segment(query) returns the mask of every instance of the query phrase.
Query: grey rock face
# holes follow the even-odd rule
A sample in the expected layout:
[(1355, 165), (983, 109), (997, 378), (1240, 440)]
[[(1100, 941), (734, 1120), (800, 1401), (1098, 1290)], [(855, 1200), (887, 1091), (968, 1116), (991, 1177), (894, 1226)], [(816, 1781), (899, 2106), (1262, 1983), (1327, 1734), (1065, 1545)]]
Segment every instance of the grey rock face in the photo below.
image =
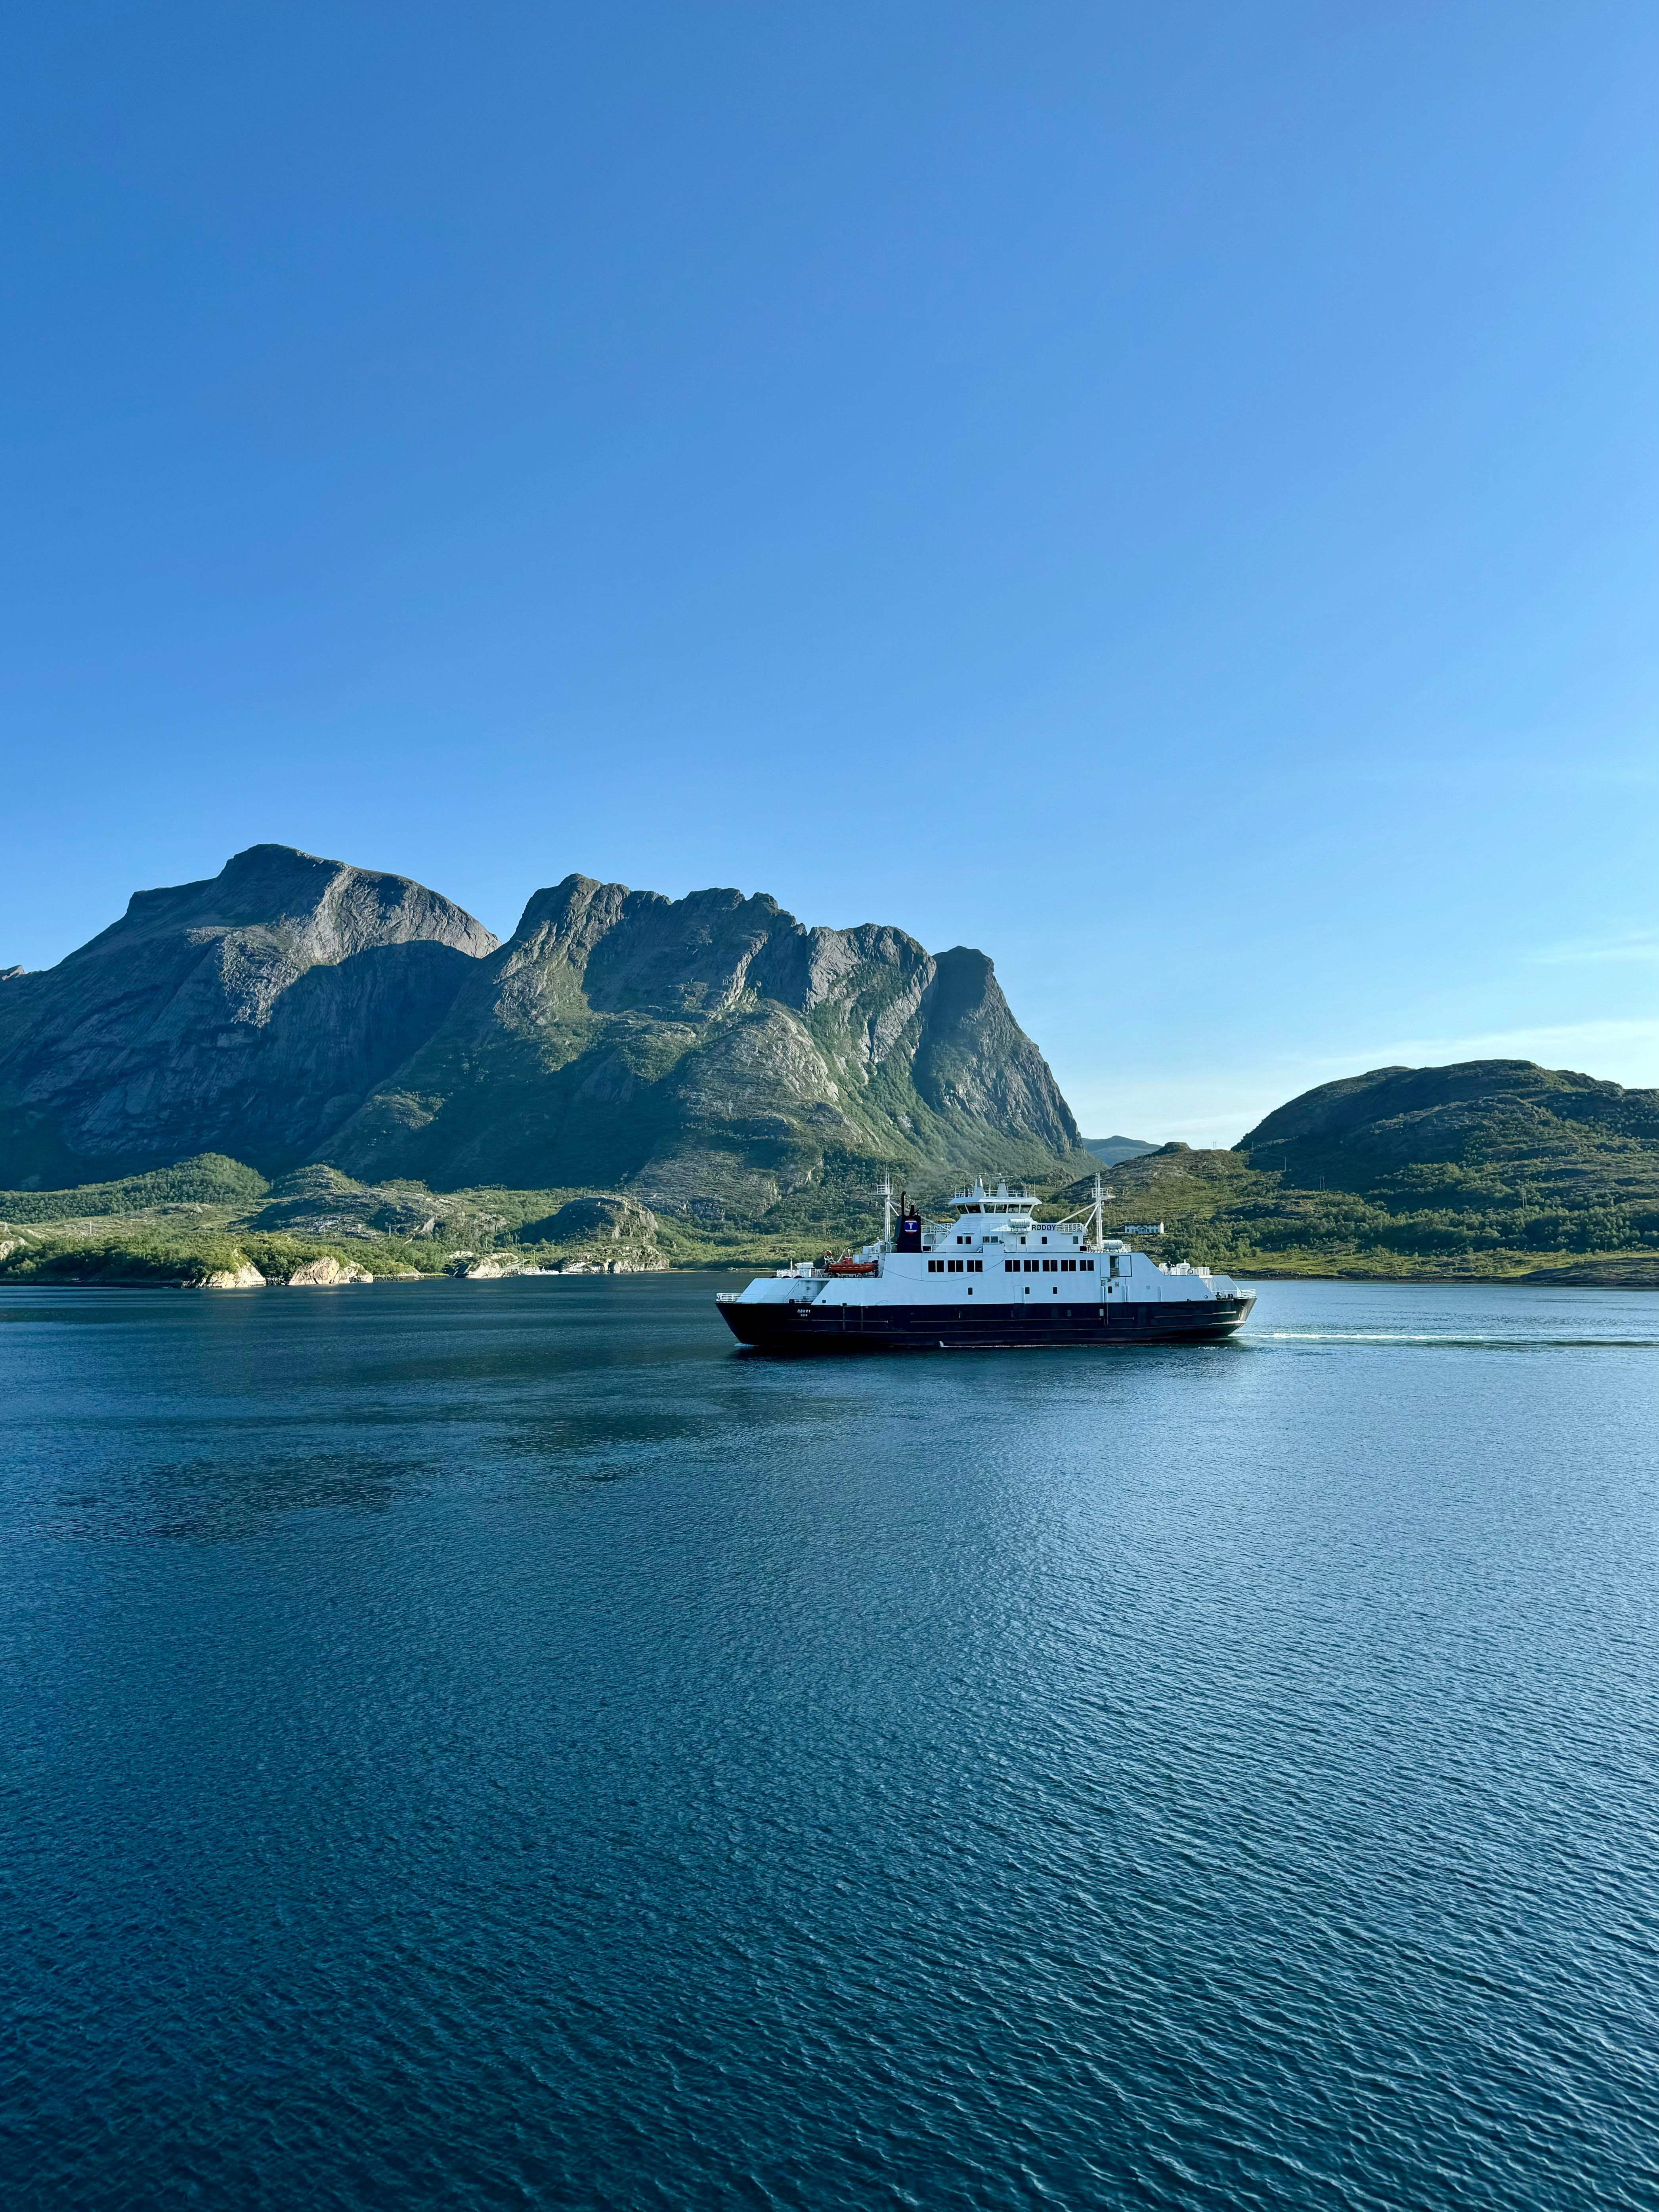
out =
[(531, 898), (514, 938), (471, 973), (437, 1033), (331, 1139), (330, 1158), (367, 1179), (416, 1176), (434, 1184), (626, 1185), (647, 1203), (676, 1212), (754, 1218), (820, 1174), (831, 1153), (1036, 1170), (1077, 1150), (1078, 1128), (1041, 1054), (1016, 1024), (985, 956), (960, 947), (935, 959), (902, 931), (872, 926), (845, 931), (805, 928), (769, 898), (711, 890), (676, 901), (575, 875)]
[(459, 1255), (445, 1272), (468, 1280), (495, 1280), (519, 1275), (526, 1272), (525, 1263), (513, 1255), (487, 1255), (481, 1257)]
[(307, 1157), (434, 1030), (472, 966), (496, 946), (493, 936), (453, 903), (402, 877), (362, 871), (278, 846), (254, 846), (211, 880), (135, 895), (124, 918), (52, 969), (16, 976), (0, 994), (0, 1183), (65, 1184), (161, 1164), (214, 1149), (275, 1169)]
[(342, 1262), (329, 1255), (300, 1264), (281, 1280), (288, 1287), (332, 1287), (359, 1283), (372, 1283), (375, 1279), (372, 1273), (354, 1262)]

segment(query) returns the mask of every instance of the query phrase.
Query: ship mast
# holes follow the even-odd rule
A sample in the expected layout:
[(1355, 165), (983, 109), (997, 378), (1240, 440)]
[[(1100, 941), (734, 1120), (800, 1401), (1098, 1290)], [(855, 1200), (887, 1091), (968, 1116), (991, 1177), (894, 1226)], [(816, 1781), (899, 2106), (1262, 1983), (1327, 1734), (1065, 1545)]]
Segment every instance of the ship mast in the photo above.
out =
[(891, 1238), (893, 1212), (893, 1197), (890, 1172), (884, 1176), (882, 1189), (884, 1212), (883, 1243), (890, 1243)]
[(1104, 1188), (1100, 1173), (1097, 1170), (1093, 1178), (1092, 1224), (1096, 1250), (1103, 1249), (1105, 1242), (1103, 1221), (1103, 1208), (1105, 1198), (1115, 1194)]

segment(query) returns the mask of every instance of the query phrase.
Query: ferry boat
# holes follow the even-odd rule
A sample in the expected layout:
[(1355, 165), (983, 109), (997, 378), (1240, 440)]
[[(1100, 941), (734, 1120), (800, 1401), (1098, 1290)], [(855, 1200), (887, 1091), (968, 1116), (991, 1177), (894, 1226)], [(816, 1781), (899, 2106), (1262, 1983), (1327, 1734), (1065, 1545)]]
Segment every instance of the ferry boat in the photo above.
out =
[(988, 1347), (1212, 1341), (1230, 1336), (1249, 1316), (1255, 1293), (1202, 1267), (1164, 1264), (1104, 1232), (1104, 1192), (1097, 1176), (1092, 1208), (1059, 1222), (1038, 1222), (1029, 1194), (1001, 1183), (992, 1192), (980, 1180), (951, 1199), (951, 1221), (927, 1221), (902, 1199), (894, 1235), (890, 1188), (882, 1238), (842, 1260), (798, 1263), (716, 1297), (720, 1311), (741, 1344), (775, 1351)]

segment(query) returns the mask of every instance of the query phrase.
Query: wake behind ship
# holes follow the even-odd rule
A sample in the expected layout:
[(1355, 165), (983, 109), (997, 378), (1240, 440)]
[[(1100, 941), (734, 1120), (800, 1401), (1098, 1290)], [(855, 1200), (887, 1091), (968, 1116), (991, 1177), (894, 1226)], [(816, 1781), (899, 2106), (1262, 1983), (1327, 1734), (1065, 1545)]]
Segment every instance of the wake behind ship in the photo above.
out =
[(1125, 1345), (1136, 1342), (1212, 1341), (1231, 1335), (1248, 1316), (1255, 1294), (1203, 1267), (1166, 1266), (1103, 1232), (1103, 1195), (1097, 1178), (1091, 1212), (1056, 1223), (1036, 1222), (1029, 1194), (1000, 1183), (993, 1194), (978, 1182), (951, 1200), (951, 1223), (923, 1222), (918, 1212), (902, 1206), (898, 1230), (843, 1261), (799, 1264), (752, 1281), (741, 1293), (718, 1293), (719, 1310), (743, 1345), (778, 1351)]

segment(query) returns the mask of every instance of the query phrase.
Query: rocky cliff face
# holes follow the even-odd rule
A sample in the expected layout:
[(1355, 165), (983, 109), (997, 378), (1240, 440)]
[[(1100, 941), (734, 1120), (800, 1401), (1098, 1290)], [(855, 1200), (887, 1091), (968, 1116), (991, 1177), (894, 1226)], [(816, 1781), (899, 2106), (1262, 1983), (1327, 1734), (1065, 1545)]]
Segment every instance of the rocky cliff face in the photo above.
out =
[(12, 977), (0, 994), (0, 1184), (66, 1184), (153, 1167), (211, 1149), (276, 1170), (311, 1154), (379, 1083), (433, 1033), (477, 960), (495, 950), (495, 938), (452, 902), (401, 877), (362, 871), (277, 846), (258, 846), (235, 857), (213, 880), (134, 895), (124, 918), (52, 969)]
[(494, 1182), (523, 1188), (607, 1187), (674, 1212), (751, 1219), (817, 1179), (881, 1159), (904, 1169), (1047, 1174), (1078, 1150), (1078, 1128), (1042, 1056), (1014, 1021), (985, 955), (960, 947), (934, 957), (896, 928), (807, 929), (767, 897), (709, 890), (678, 901), (576, 876), (534, 896), (508, 945), (420, 885), (262, 846), (234, 860), (213, 882), (136, 896), (125, 919), (51, 971), (16, 978), (0, 994), (0, 1186), (73, 1182), (129, 1172), (210, 1150), (278, 1175), (309, 1160), (375, 1185), (411, 1178), (441, 1189)]
[(672, 1212), (753, 1218), (825, 1172), (826, 1163), (863, 1156), (951, 1168), (981, 1164), (1014, 1172), (1046, 1172), (1078, 1147), (1077, 1126), (1039, 1052), (1017, 1026), (984, 955), (961, 949), (935, 957), (894, 928), (806, 929), (769, 898), (711, 890), (675, 901), (574, 875), (532, 899), (514, 939), (473, 972), (432, 1041), (372, 1096), (332, 1140), (335, 1162), (363, 1178), (417, 1177), (437, 1184), (611, 1185)]

